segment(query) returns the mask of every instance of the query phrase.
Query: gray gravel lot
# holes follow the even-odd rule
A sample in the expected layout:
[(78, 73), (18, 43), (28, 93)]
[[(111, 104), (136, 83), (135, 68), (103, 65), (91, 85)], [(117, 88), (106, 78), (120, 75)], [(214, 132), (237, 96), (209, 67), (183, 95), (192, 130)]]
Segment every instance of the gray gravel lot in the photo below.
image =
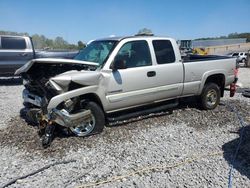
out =
[[(238, 131), (240, 127), (238, 120), (233, 112), (222, 104), (212, 111), (200, 111), (191, 102), (174, 109), (173, 114), (163, 113), (154, 114), (147, 117), (141, 117), (110, 127), (106, 127), (103, 133), (85, 138), (58, 136), (53, 142), (50, 148), (43, 150), (39, 144), (39, 138), (36, 127), (29, 125), (19, 117), (19, 112), (22, 107), (21, 92), (23, 88), (21, 85), (1, 85), (0, 90), (0, 152), (0, 187), (12, 179), (57, 161), (73, 159), (77, 161), (67, 164), (57, 165), (34, 175), (19, 181), (8, 187), (75, 187), (93, 182), (106, 180), (116, 176), (123, 175), (151, 166), (172, 166), (185, 160), (201, 156), (203, 157), (175, 167), (142, 172), (114, 181), (98, 185), (96, 187), (227, 187), (229, 170), (239, 137)], [(245, 131), (247, 135), (243, 140), (239, 155), (234, 166), (233, 183), (234, 187), (249, 187), (250, 183), (250, 131), (248, 126)], [(245, 98), (238, 92), (234, 98), (229, 98), (228, 91), (222, 101), (237, 106), (246, 123), (250, 125), (250, 98)], [(240, 81), (244, 87), (250, 87), (250, 69), (242, 68), (240, 72)], [(208, 156), (215, 153), (220, 153), (214, 156)]]

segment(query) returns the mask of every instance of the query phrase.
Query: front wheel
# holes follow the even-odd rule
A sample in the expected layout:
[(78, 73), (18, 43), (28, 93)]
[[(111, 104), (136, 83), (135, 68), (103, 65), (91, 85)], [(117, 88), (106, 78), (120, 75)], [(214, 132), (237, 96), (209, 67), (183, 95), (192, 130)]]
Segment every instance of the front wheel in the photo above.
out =
[(103, 129), (105, 124), (105, 119), (103, 111), (100, 107), (99, 105), (94, 102), (90, 101), (91, 102), (88, 102), (84, 105), (83, 110), (90, 110), (91, 112), (91, 117), (83, 122), (73, 127), (70, 127), (70, 130), (75, 134), (82, 137), (91, 135), (96, 134), (102, 132)]
[(217, 84), (213, 83), (208, 83), (207, 85), (206, 83), (203, 89), (202, 93), (200, 97), (201, 105), (202, 108), (206, 110), (211, 110), (216, 108), (220, 101), (220, 89)]

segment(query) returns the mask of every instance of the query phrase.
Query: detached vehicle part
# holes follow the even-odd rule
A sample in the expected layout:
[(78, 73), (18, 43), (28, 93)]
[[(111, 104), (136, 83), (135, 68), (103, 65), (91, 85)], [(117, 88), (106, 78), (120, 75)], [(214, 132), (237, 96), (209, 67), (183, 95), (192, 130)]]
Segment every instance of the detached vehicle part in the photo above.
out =
[(250, 98), (250, 89), (245, 89), (242, 93), (243, 96), (249, 98)]

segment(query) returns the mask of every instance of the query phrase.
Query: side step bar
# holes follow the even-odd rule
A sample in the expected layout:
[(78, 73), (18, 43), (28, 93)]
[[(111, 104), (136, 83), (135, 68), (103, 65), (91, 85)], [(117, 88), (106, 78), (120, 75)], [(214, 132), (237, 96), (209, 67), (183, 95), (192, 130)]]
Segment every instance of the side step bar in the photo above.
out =
[(145, 109), (137, 111), (126, 113), (123, 115), (114, 116), (110, 117), (107, 117), (107, 119), (109, 122), (113, 122), (127, 120), (131, 118), (134, 118), (140, 116), (147, 115), (151, 113), (154, 113), (162, 111), (169, 109), (171, 109), (179, 105), (179, 101), (178, 100), (174, 100), (174, 102), (167, 104), (160, 105), (155, 107), (148, 107), (148, 109)]

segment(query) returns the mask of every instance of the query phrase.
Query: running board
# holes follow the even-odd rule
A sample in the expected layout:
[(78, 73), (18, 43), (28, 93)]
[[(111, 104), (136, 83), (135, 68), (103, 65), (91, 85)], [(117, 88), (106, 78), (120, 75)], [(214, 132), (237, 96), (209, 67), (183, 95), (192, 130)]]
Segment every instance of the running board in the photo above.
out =
[(115, 117), (107, 117), (108, 122), (113, 122), (127, 120), (131, 118), (135, 118), (135, 117), (147, 115), (151, 113), (153, 113), (160, 112), (165, 110), (174, 108), (179, 105), (179, 101), (177, 100), (174, 101), (174, 102), (167, 104), (161, 105), (156, 107), (152, 107), (150, 108), (149, 106), (149, 109), (145, 109), (137, 111), (127, 113), (123, 115), (119, 115)]

